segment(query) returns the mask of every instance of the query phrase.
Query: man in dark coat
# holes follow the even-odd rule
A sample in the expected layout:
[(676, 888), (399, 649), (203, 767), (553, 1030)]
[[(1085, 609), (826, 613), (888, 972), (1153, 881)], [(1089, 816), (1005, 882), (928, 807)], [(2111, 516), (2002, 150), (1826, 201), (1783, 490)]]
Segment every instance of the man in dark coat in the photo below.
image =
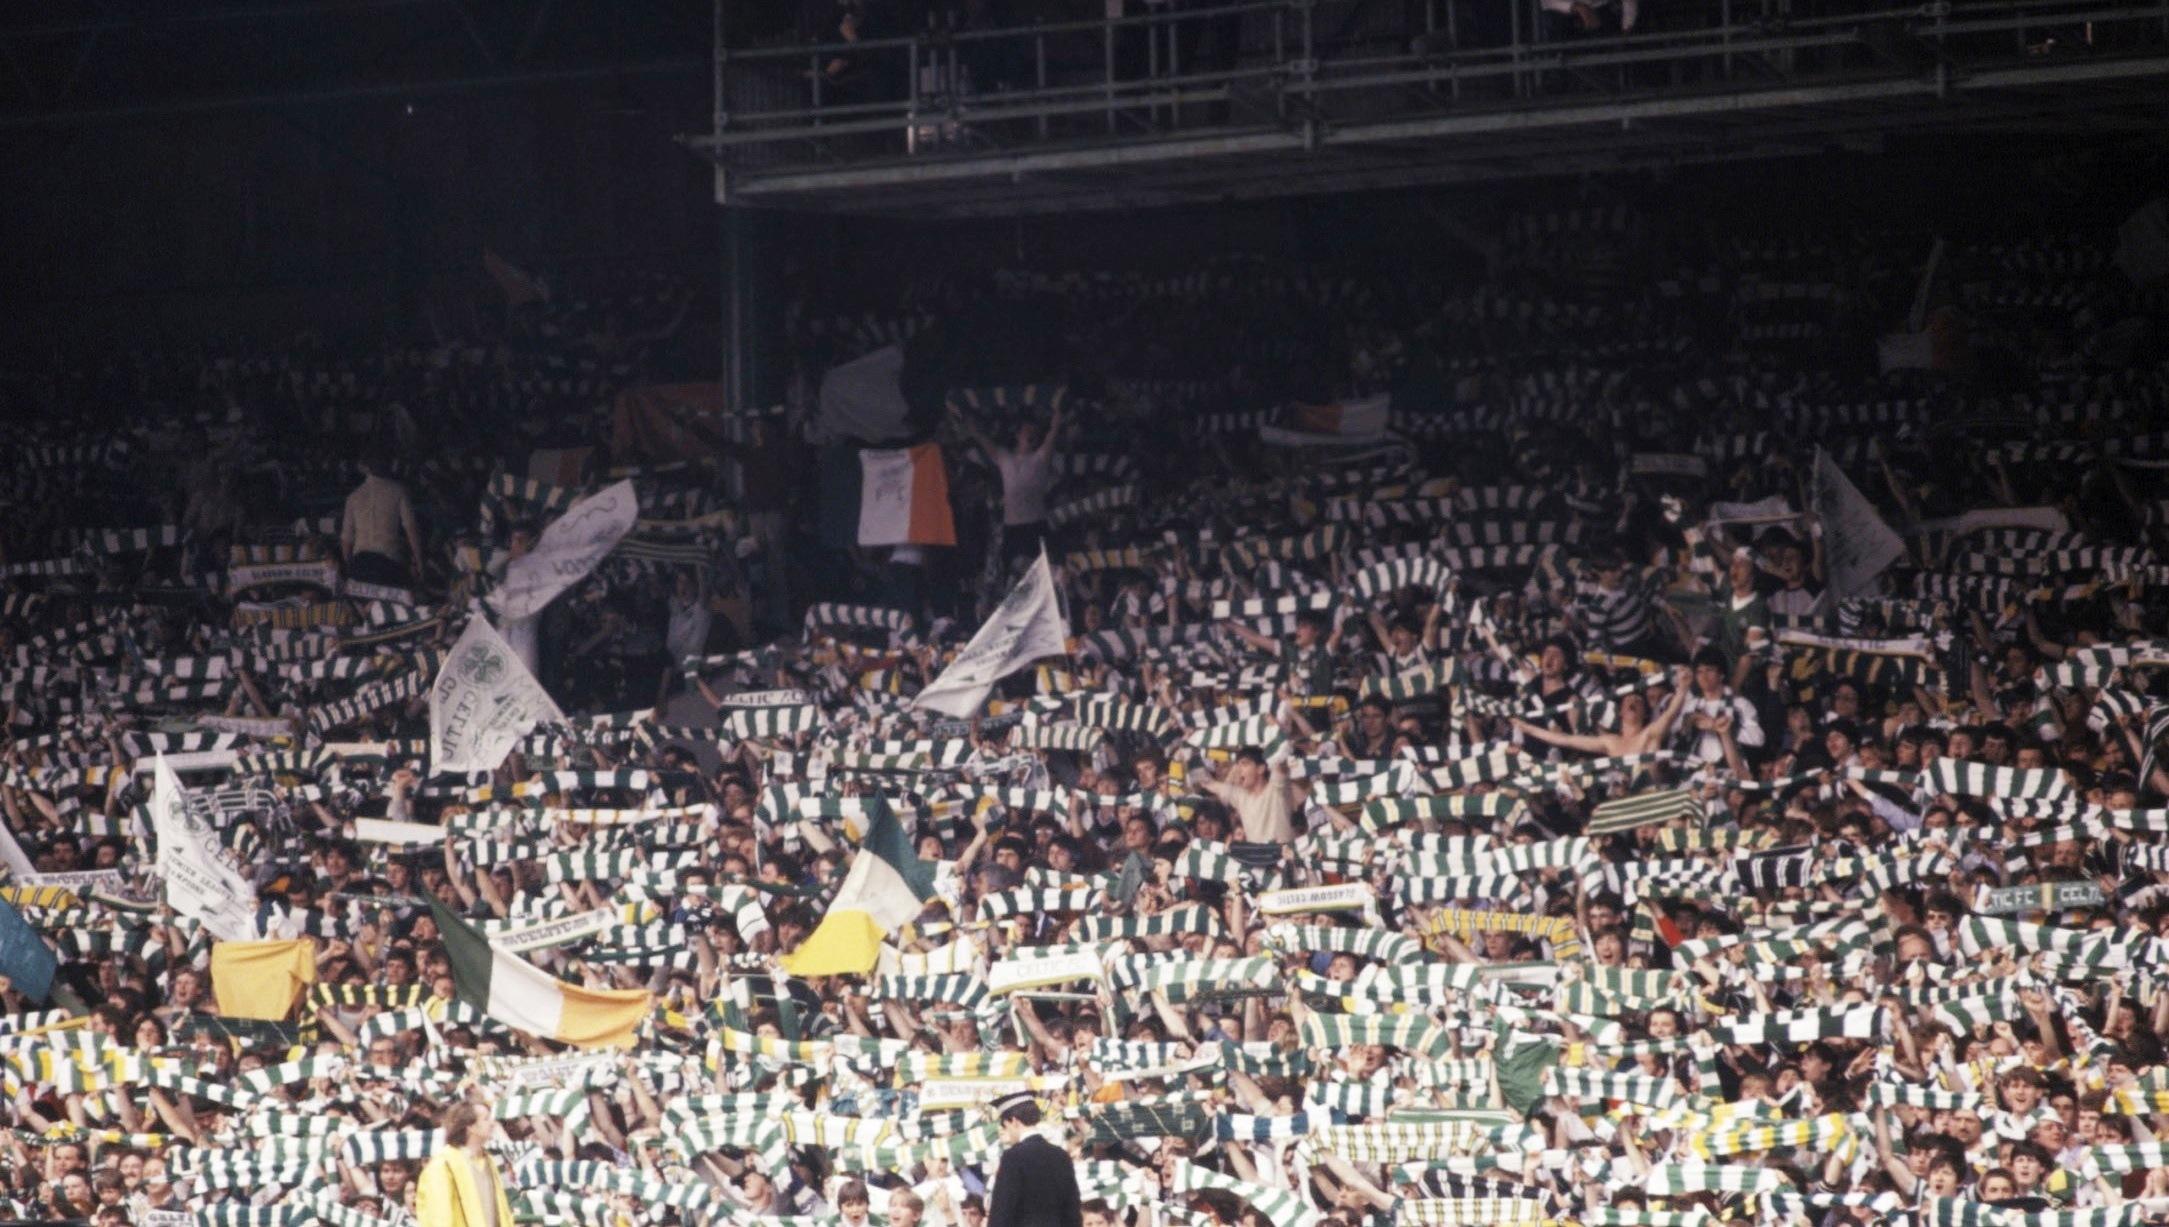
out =
[(1020, 1093), (996, 1101), (1001, 1139), (1005, 1148), (996, 1175), (986, 1227), (1082, 1227), (1081, 1200), (1070, 1154), (1033, 1131), (1043, 1118), (1040, 1107), (1028, 1094)]

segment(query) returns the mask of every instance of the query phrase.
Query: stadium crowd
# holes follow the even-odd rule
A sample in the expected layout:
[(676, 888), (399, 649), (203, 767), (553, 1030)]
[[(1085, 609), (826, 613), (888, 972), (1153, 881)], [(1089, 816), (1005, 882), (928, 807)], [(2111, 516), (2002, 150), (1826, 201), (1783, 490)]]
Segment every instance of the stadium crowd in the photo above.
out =
[[(1524, 216), (1489, 280), (1457, 290), (1220, 264), (1189, 277), (1016, 275), (929, 291), (909, 317), (797, 319), (801, 353), (837, 361), (914, 330), (944, 342), (950, 382), (913, 420), (943, 451), (958, 541), (869, 550), (825, 533), (812, 496), (839, 452), (813, 395), (672, 436), (701, 455), (636, 455), (622, 400), (683, 312), (680, 295), (644, 287), (609, 305), (530, 307), (508, 334), (362, 355), (318, 347), (70, 367), (11, 384), (43, 421), (10, 449), (0, 636), (7, 886), (0, 889), (0, 1198), (22, 1219), (362, 1227), (410, 1221), (433, 1153), (486, 1146), (522, 1222), (985, 1225), (1004, 1136), (986, 1105), (1026, 1091), (1075, 1160), (1086, 1226), (1768, 1222), (2111, 1225), (2169, 1214), (2169, 929), (2169, 674), (2160, 300), (2120, 284), (2099, 234), (1957, 250), (1908, 369), (1880, 371), (1860, 319), (1903, 316), (1914, 246), (1876, 237), (1659, 249), (1611, 210)], [(429, 763), (432, 682), (473, 618), (584, 495), (632, 481), (638, 525), (525, 626), (489, 616), (568, 716), (527, 732), (495, 771), (450, 774)], [(1044, 549), (1072, 637), (963, 720), (912, 705)], [(975, 381), (947, 317), (989, 295), (999, 313), (1074, 325), (1058, 378)], [(867, 857), (913, 891), (910, 914), (855, 927), (830, 902)], [(509, 957), (556, 976), (557, 1015), (508, 1007)], [(248, 891), (207, 904), (220, 872)]]

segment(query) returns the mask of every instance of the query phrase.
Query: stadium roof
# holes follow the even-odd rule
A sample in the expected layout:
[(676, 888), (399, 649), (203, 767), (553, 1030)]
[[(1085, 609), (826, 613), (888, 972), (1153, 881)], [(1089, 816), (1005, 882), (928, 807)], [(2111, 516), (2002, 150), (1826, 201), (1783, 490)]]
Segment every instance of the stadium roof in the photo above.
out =
[(474, 92), (594, 78), (634, 81), (658, 74), (698, 77), (710, 71), (715, 9), (709, 0), (276, 0), (174, 3), (170, 0), (58, 0), (54, 3), (13, 5), (0, 12), (0, 129), (72, 126), (257, 109), (324, 106)]
[[(1991, 1), (1963, 5), (1875, 4), (1842, 16), (1772, 22), (1754, 5), (1693, 5), (1712, 25), (1546, 42), (1533, 1), (1519, 5), (1506, 45), (1454, 48), (1452, 31), (1324, 37), (1325, 13), (1365, 6), (1271, 0), (1206, 10), (1243, 23), (1245, 54), (1231, 66), (1141, 76), (1096, 68), (1076, 50), (1103, 47), (1110, 67), (1123, 46), (1196, 46), (1168, 23), (1201, 20), (1199, 12), (955, 36), (727, 51), (718, 55), (716, 126), (685, 141), (718, 165), (717, 198), (727, 202), (933, 218), (1195, 203), (1876, 148), (1895, 138), (1990, 134), (2013, 137), (2159, 133), (2169, 98), (2169, 4)], [(1068, 64), (1070, 71), (1003, 92), (949, 90), (957, 63)], [(894, 87), (886, 97), (814, 98), (810, 66), (843, 55)]]

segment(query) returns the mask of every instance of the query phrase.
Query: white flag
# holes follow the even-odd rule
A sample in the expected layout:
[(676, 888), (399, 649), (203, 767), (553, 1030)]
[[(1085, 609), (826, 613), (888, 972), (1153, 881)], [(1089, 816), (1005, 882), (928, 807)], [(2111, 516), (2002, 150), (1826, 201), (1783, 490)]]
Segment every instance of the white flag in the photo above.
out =
[(1058, 607), (1048, 562), (1043, 549), (1040, 556), (953, 662), (914, 699), (914, 705), (963, 719), (976, 713), (997, 680), (1043, 657), (1067, 654), (1068, 629)]
[(0, 865), (5, 865), (13, 878), (19, 882), (35, 877), (37, 873), (34, 864), (4, 822), (0, 822)]
[(198, 920), (216, 939), (232, 941), (256, 940), (259, 936), (255, 916), (255, 893), (249, 881), (217, 851), (216, 835), (188, 807), (179, 779), (161, 754), (156, 762), (149, 809), (157, 845), (156, 871), (164, 879), (166, 903), (178, 913)]
[(586, 576), (632, 530), (638, 515), (638, 498), (629, 478), (575, 503), (543, 531), (532, 552), (508, 564), (505, 581), (489, 598), (490, 605), (504, 621), (522, 620), (537, 615), (564, 590)]
[(1866, 590), (1876, 575), (1905, 554), (1902, 540), (1882, 520), (1870, 502), (1855, 487), (1825, 451), (1817, 450), (1812, 495), (1813, 508), (1821, 526), (1829, 594), (1833, 600), (1845, 600)]
[(561, 721), (563, 714), (506, 641), (484, 617), (476, 615), (447, 656), (433, 684), (430, 709), (430, 759), (432, 772), (445, 773), (497, 769), (516, 742), (544, 721)]

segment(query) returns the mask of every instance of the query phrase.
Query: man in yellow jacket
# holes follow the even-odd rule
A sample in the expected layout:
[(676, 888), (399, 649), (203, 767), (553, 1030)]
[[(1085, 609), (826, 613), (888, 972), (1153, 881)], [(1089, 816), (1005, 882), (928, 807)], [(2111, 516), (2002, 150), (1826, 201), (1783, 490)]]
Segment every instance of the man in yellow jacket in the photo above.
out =
[(494, 1160), (485, 1150), (494, 1126), (485, 1108), (469, 1103), (451, 1106), (440, 1122), (446, 1144), (424, 1167), (416, 1186), (415, 1211), (420, 1227), (513, 1227), (513, 1216), (505, 1186)]

